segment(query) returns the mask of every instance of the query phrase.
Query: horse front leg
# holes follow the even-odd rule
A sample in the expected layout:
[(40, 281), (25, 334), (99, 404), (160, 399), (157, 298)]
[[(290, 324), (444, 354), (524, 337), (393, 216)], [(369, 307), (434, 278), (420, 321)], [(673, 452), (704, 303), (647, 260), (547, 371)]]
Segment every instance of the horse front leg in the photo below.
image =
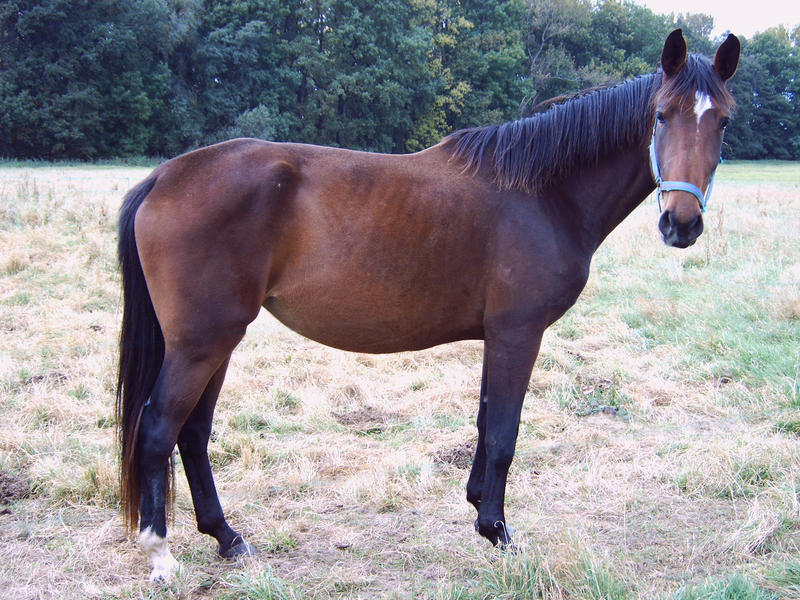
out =
[(496, 545), (507, 546), (511, 540), (511, 532), (504, 514), (505, 491), (508, 472), (514, 456), (522, 406), (532, 368), (539, 350), (543, 329), (524, 327), (488, 336), (485, 343), (486, 387), (484, 444), (485, 448), (485, 464), (476, 527), (479, 533)]

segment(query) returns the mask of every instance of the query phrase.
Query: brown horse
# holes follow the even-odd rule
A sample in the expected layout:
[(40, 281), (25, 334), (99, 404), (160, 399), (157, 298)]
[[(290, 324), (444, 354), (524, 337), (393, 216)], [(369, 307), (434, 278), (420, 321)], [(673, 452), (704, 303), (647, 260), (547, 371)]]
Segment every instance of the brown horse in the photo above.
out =
[[(121, 497), (128, 527), (140, 526), (140, 540), (154, 567), (150, 578), (168, 577), (177, 565), (167, 547), (166, 509), (171, 500), (170, 455), (177, 442), (192, 495), (199, 531), (216, 537), (222, 557), (253, 553), (253, 548), (227, 524), (215, 490), (207, 449), (213, 413), (231, 353), (263, 306), (290, 328), (311, 339), (344, 350), (379, 353), (413, 350), (462, 339), (485, 339), (476, 451), (467, 486), (467, 500), (477, 508), (476, 530), (496, 545), (511, 542), (504, 512), (506, 478), (514, 453), (523, 399), (544, 330), (573, 305), (586, 282), (593, 253), (614, 228), (662, 182), (665, 205), (658, 224), (666, 243), (685, 248), (701, 234), (704, 193), (719, 161), (723, 132), (734, 103), (725, 86), (738, 64), (739, 42), (732, 34), (717, 50), (714, 60), (689, 54), (680, 29), (667, 38), (657, 73), (557, 101), (531, 117), (504, 124), (459, 131), (420, 153), (398, 156), (240, 139), (197, 150), (166, 162), (127, 194), (119, 218), (119, 249), (124, 295), (117, 405), (122, 450)], [(652, 141), (653, 173), (647, 146)]]

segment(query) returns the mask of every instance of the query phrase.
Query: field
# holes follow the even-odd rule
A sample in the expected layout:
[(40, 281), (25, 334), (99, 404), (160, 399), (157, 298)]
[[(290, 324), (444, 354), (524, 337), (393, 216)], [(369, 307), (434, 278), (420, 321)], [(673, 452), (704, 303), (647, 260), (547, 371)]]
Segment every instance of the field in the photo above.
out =
[(149, 568), (136, 544), (126, 538), (119, 513), (113, 409), (116, 347), (121, 311), (115, 256), (115, 217), (124, 192), (147, 173), (147, 168), (0, 166), (0, 597), (18, 600), (41, 598), (326, 598), (477, 600), (485, 598), (747, 600), (800, 597), (800, 164), (735, 163), (722, 165), (701, 240), (685, 252), (663, 246), (657, 234), (655, 200), (646, 201), (597, 252), (588, 286), (574, 308), (547, 333), (529, 388), (507, 494), (506, 516), (517, 531), (518, 552), (502, 554), (473, 532), (474, 510), (465, 502), (465, 487), (474, 443), (482, 345), (474, 341), (448, 345), (423, 352), (382, 356), (343, 353), (305, 340), (262, 313), (234, 355), (216, 414), (210, 452), (223, 505), (231, 522), (261, 551), (255, 558), (230, 563), (216, 557), (214, 540), (196, 532), (188, 487), (177, 459), (177, 502), (170, 547), (184, 568), (169, 585), (147, 584)]

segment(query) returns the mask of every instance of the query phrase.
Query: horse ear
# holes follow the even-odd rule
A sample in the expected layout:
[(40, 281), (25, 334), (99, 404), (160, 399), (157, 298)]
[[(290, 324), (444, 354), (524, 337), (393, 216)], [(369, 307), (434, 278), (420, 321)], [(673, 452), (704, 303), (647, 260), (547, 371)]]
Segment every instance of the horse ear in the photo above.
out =
[(666, 77), (674, 77), (683, 67), (687, 58), (687, 45), (682, 33), (682, 29), (676, 29), (667, 37), (661, 57), (661, 63), (663, 71)]
[(740, 53), (740, 43), (737, 37), (733, 34), (729, 34), (725, 41), (719, 47), (715, 55), (713, 64), (715, 69), (723, 81), (726, 81), (734, 75), (738, 65)]

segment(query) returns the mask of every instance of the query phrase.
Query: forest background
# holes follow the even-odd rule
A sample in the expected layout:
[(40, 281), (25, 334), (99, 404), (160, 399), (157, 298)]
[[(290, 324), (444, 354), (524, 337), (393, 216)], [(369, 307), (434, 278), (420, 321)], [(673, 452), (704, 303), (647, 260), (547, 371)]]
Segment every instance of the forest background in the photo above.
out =
[[(536, 103), (547, 98), (652, 72), (657, 65), (664, 38), (674, 27), (682, 27), (691, 51), (711, 55), (721, 39), (713, 38), (714, 18), (704, 14), (661, 15), (631, 2), (613, 0), (291, 0), (24, 0), (0, 2), (0, 157), (19, 159), (96, 159), (171, 156), (195, 147), (238, 136), (312, 143), (384, 152), (413, 152), (432, 144), (454, 129), (523, 117)], [(800, 160), (800, 54), (800, 26), (791, 31), (779, 26), (744, 39), (739, 72), (730, 85), (739, 106), (726, 137), (725, 158)]]

